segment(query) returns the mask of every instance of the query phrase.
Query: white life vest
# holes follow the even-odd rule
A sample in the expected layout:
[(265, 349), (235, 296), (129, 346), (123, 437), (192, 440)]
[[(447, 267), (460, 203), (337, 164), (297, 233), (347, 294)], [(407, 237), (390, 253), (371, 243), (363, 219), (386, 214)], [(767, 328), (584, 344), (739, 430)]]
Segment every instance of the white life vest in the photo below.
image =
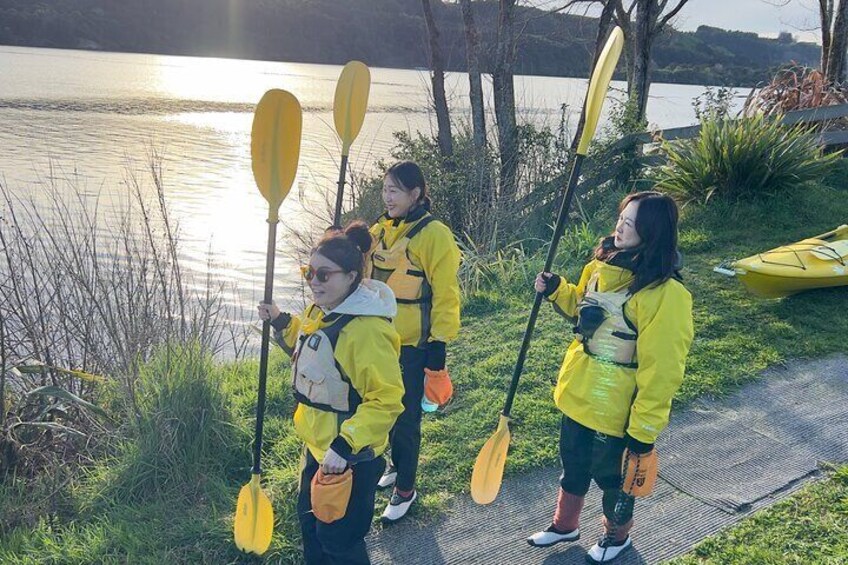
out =
[(361, 397), (335, 359), (334, 352), (340, 332), (356, 316), (340, 314), (330, 314), (323, 319), (323, 323), (333, 322), (311, 334), (301, 332), (298, 336), (293, 357), (292, 384), (293, 393), (297, 401), (321, 410), (344, 414), (354, 413), (361, 401)]
[(625, 305), (631, 296), (628, 291), (610, 292), (598, 292), (599, 273), (594, 273), (590, 279), (583, 297), (578, 305), (578, 322), (574, 330), (576, 339), (581, 342), (586, 353), (601, 360), (632, 368), (638, 367), (636, 352), (638, 330), (627, 318), (624, 311)]

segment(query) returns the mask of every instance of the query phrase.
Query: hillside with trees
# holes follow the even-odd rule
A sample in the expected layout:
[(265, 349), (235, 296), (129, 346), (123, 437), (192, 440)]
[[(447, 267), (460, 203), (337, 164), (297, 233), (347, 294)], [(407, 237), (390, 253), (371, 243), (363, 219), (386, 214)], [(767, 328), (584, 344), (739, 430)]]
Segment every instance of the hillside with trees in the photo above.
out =
[[(373, 66), (412, 68), (428, 66), (427, 30), (420, 0), (170, 0), (137, 0), (129, 3), (103, 0), (0, 0), (0, 44), (9, 45), (240, 58), (338, 64), (356, 57)], [(768, 80), (777, 66), (792, 61), (806, 66), (819, 63), (820, 48), (813, 44), (795, 42), (788, 32), (775, 39), (760, 38), (755, 34), (701, 26), (696, 32), (664, 31), (653, 49), (654, 81), (745, 86)], [(514, 8), (517, 49), (515, 73), (560, 76), (587, 76), (595, 41), (598, 20), (571, 14), (546, 12), (518, 5)], [(465, 70), (466, 58), (460, 3), (432, 2), (433, 17), (440, 31), (446, 70)], [(473, 1), (481, 38), (480, 64), (483, 72), (490, 72), (495, 60), (498, 1)]]

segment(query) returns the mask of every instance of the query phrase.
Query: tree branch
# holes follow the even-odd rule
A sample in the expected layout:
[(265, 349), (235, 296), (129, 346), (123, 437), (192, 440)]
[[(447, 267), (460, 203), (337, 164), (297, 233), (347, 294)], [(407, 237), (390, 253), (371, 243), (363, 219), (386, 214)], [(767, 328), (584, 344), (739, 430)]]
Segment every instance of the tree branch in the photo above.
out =
[(675, 17), (682, 8), (689, 0), (679, 0), (678, 4), (664, 17), (660, 19), (660, 20), (655, 28), (656, 31), (660, 31), (673, 17)]

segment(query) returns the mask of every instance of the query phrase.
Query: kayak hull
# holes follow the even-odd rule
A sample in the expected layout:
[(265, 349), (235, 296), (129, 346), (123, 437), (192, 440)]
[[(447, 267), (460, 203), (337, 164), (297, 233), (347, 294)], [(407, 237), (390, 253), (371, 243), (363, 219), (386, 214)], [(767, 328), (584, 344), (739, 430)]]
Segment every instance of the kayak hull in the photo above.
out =
[(834, 287), (848, 285), (848, 225), (843, 225), (832, 231), (788, 245), (783, 246), (720, 266), (714, 269), (718, 272), (736, 277), (751, 293), (764, 298), (781, 298), (809, 289)]

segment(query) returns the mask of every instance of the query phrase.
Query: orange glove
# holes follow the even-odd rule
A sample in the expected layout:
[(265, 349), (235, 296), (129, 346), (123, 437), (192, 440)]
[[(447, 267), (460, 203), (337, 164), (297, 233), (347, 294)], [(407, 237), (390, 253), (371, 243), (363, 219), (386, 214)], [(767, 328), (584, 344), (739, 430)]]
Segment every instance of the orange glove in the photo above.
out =
[(658, 469), (658, 459), (656, 449), (652, 449), (646, 453), (639, 454), (626, 448), (623, 455), (622, 466), (622, 474), (623, 478), (622, 491), (627, 494), (636, 497), (645, 497), (651, 494), (657, 479)]
[(313, 512), (316, 518), (322, 522), (328, 524), (345, 517), (351, 494), (353, 481), (352, 472), (350, 467), (340, 474), (324, 474), (320, 467), (313, 477), (311, 484), (311, 503)]
[(453, 386), (447, 368), (437, 371), (425, 368), (424, 396), (432, 403), (441, 406), (447, 403), (451, 398), (453, 394)]

